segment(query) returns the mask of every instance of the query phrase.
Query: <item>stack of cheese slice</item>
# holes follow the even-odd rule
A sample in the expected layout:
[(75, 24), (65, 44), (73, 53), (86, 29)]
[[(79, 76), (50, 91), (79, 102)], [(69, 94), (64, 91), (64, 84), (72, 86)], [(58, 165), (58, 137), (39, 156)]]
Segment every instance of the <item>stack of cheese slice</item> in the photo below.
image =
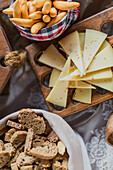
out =
[(109, 91), (113, 92), (113, 75), (112, 71), (113, 63), (113, 50), (109, 43), (105, 40), (107, 36), (107, 35), (101, 32), (93, 30), (88, 29), (87, 28), (86, 33), (79, 33), (76, 31), (63, 38), (63, 39), (59, 41), (59, 43), (62, 49), (62, 51), (66, 53), (67, 58), (63, 58), (65, 57), (56, 49), (54, 45), (50, 45), (44, 52), (39, 59), (39, 61), (51, 67), (53, 67), (53, 70), (50, 77), (49, 87), (52, 87), (52, 89), (46, 100), (49, 102), (59, 106), (66, 107), (67, 105), (68, 93), (68, 89), (72, 88), (75, 89), (74, 96), (73, 94), (72, 99), (83, 103), (87, 103), (89, 104), (91, 103), (92, 95), (92, 90), (97, 88), (96, 87), (96, 86), (100, 87)]

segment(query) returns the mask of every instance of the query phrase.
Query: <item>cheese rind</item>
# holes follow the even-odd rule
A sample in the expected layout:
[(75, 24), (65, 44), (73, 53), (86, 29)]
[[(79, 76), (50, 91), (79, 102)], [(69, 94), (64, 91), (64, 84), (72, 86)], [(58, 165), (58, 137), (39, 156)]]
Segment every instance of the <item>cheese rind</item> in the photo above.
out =
[(73, 100), (78, 101), (84, 103), (86, 103), (91, 104), (92, 90), (93, 89), (76, 89), (74, 94), (72, 98)]
[(60, 81), (59, 79), (65, 76), (69, 73), (70, 66), (71, 60), (70, 62), (70, 58), (68, 58), (62, 71), (56, 83), (51, 91), (47, 97), (46, 100), (49, 102), (59, 106), (66, 107), (67, 103), (68, 91), (68, 81)]
[(88, 81), (89, 83), (97, 86), (106, 90), (113, 92), (113, 76), (111, 79), (99, 80), (94, 80)]
[(39, 63), (40, 62), (49, 66), (55, 68), (59, 70), (62, 70), (66, 61), (66, 60), (58, 51), (52, 43), (43, 53), (40, 57), (39, 59)]
[(83, 57), (85, 69), (86, 70), (90, 64), (92, 60), (98, 51), (100, 47), (104, 41), (107, 36), (107, 34), (97, 31), (88, 29), (86, 31), (85, 42), (84, 49), (84, 53)]
[(69, 88), (77, 88), (90, 89), (97, 89), (95, 87), (90, 84), (87, 83), (82, 81), (69, 81), (68, 89)]
[(58, 70), (54, 68), (52, 71), (49, 81), (49, 87), (54, 87), (55, 84), (57, 80), (60, 75), (61, 71)]

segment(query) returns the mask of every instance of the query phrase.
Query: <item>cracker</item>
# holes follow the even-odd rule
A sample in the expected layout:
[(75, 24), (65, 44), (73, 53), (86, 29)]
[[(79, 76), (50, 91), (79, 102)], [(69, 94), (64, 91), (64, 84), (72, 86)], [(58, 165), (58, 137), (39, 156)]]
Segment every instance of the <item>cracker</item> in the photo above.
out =
[(15, 132), (12, 136), (10, 141), (12, 145), (16, 148), (18, 148), (23, 142), (24, 144), (27, 134), (27, 132), (25, 131), (19, 131)]
[(24, 129), (24, 126), (18, 123), (14, 122), (10, 120), (7, 121), (7, 126), (13, 127), (14, 128), (20, 130)]
[(33, 136), (34, 132), (33, 134), (33, 129), (29, 128), (31, 129), (28, 129), (28, 131), (25, 144), (24, 152), (29, 152), (31, 148), (32, 144)]
[(4, 167), (9, 161), (10, 160), (10, 156), (9, 152), (3, 151), (1, 152), (0, 153), (0, 168)]

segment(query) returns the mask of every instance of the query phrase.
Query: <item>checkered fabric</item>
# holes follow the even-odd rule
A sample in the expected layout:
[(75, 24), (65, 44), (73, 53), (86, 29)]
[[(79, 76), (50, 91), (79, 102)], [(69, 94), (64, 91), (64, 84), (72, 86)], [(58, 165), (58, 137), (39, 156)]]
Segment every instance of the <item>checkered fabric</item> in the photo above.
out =
[[(24, 28), (20, 26), (15, 24), (16, 23), (13, 23), (17, 28), (20, 32), (21, 35), (29, 39), (37, 41), (45, 41), (52, 40), (58, 37), (70, 26), (76, 21), (78, 20), (80, 13), (79, 9), (81, 8), (77, 8), (75, 9), (69, 10), (62, 20), (60, 21), (56, 24), (52, 26), (45, 28), (41, 29), (38, 33), (34, 34), (31, 33), (30, 29)], [(71, 0), (67, 0), (69, 1)]]

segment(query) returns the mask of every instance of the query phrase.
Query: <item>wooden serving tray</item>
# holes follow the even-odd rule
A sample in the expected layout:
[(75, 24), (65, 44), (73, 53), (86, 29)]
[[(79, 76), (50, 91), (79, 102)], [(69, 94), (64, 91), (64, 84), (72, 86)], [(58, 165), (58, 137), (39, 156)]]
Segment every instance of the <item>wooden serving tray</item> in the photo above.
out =
[(11, 51), (11, 47), (4, 31), (2, 27), (0, 25), (0, 95), (1, 93), (2, 92), (10, 77), (12, 72), (13, 68), (9, 67), (10, 66), (6, 67), (3, 65), (2, 64), (2, 59), (5, 55)]
[[(39, 57), (43, 50), (44, 50), (52, 43), (54, 43), (56, 46), (58, 43), (59, 39), (61, 39), (68, 34), (76, 30), (80, 32), (84, 32), (87, 29), (92, 29), (96, 30), (101, 31), (103, 24), (109, 21), (113, 21), (113, 7), (88, 18), (75, 24), (64, 33), (61, 37), (56, 39), (56, 40), (45, 42), (40, 42), (32, 44), (31, 45), (26, 47), (26, 49), (28, 52), (30, 62), (32, 67), (34, 71), (42, 92), (44, 99), (47, 97), (51, 89), (44, 84), (44, 79), (52, 70), (51, 68), (37, 63), (37, 57)], [(98, 93), (96, 90), (93, 90), (92, 104), (85, 104), (73, 101), (70, 96), (71, 96), (70, 91), (69, 94), (67, 105), (67, 108), (64, 108), (60, 110), (59, 109), (57, 106), (58, 109), (55, 108), (53, 104), (50, 103), (45, 100), (46, 103), (50, 111), (59, 115), (62, 117), (66, 117), (75, 113), (83, 110), (102, 102), (107, 100), (111, 98), (113, 98), (113, 93), (109, 92), (103, 95)], [(108, 37), (108, 41), (112, 44), (113, 37)]]

